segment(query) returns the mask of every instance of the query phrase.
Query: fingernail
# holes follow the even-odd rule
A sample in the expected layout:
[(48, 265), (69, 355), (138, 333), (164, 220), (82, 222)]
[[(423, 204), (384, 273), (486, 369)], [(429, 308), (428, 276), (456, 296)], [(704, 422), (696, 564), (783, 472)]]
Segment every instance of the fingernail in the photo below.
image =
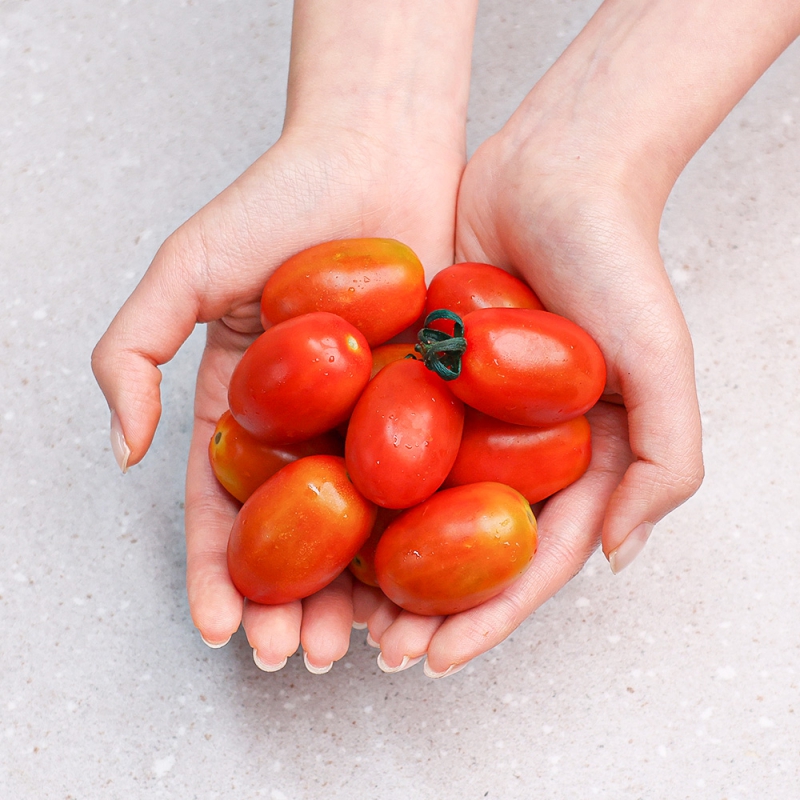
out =
[(131, 451), (125, 439), (120, 420), (116, 412), (111, 410), (111, 425), (110, 438), (112, 451), (117, 462), (123, 474), (127, 472), (129, 459)]
[(395, 667), (388, 666), (385, 661), (382, 653), (379, 653), (377, 660), (377, 664), (382, 671), (386, 673), (395, 673), (403, 671), (412, 667), (421, 661), (425, 656), (423, 655), (418, 657), (410, 658), (409, 656), (405, 655), (399, 665)]
[(457, 665), (453, 663), (449, 668), (442, 672), (435, 672), (431, 669), (426, 658), (426, 660), (423, 669), (426, 676), (433, 679), (440, 679), (455, 674), (464, 668), (469, 662), (462, 663)]
[(224, 647), (230, 640), (230, 636), (223, 641), (217, 642), (213, 642), (207, 639), (201, 634), (202, 641), (209, 647), (213, 649), (218, 649)]
[(654, 527), (652, 523), (646, 522), (641, 524), (631, 531), (623, 542), (614, 550), (609, 554), (608, 558), (611, 569), (614, 574), (617, 574), (630, 565), (643, 549)]
[(333, 665), (333, 662), (321, 667), (315, 666), (310, 663), (308, 658), (308, 654), (304, 651), (304, 662), (306, 667), (308, 671), (314, 674), (324, 674), (330, 671)]
[(353, 629), (358, 630), (362, 630), (367, 629), (368, 625), (366, 622), (359, 622), (353, 621), (352, 626)]
[(380, 644), (374, 640), (370, 633), (368, 632), (367, 634), (366, 641), (369, 646), (379, 649), (380, 648)]
[(274, 664), (269, 664), (261, 660), (258, 655), (257, 651), (254, 647), (253, 652), (253, 658), (256, 665), (260, 670), (267, 672), (276, 672), (282, 669), (286, 664), (289, 658), (285, 657), (280, 663)]

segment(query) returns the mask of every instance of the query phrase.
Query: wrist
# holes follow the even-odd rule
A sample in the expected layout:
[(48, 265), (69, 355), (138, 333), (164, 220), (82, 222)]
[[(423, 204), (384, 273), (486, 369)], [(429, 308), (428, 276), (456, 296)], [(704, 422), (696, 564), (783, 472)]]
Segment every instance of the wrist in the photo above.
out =
[(425, 0), (296, 0), (294, 15), (285, 130), (333, 127), (340, 130), (351, 129), (371, 138), (428, 139), (463, 151), (464, 147), (472, 46), (477, 0), (443, 0), (432, 5)]
[(543, 149), (554, 168), (569, 170), (578, 178), (602, 186), (621, 188), (634, 200), (660, 214), (677, 177), (692, 156), (769, 65), (800, 31), (800, 5), (781, 0), (765, 15), (762, 0), (648, 0), (607, 0), (573, 43), (534, 88), (502, 132), (507, 148), (519, 148), (542, 161), (533, 151)]

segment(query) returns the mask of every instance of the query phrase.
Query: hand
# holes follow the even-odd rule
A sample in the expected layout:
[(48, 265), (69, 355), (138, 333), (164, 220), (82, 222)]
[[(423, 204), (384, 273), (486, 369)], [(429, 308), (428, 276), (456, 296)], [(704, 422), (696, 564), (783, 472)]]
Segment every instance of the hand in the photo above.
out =
[(593, 457), (586, 475), (545, 503), (539, 514), (540, 547), (530, 569), (515, 585), (473, 610), (445, 618), (423, 618), (401, 611), (374, 590), (356, 588), (355, 619), (368, 622), (372, 639), (382, 648), (379, 663), (391, 672), (408, 666), (427, 653), (425, 669), (430, 676), (449, 675), (502, 640), (578, 571), (600, 541), (615, 573), (622, 569), (641, 551), (654, 524), (698, 489), (703, 476), (700, 422), (694, 380), (691, 340), (658, 252), (658, 228), (667, 196), (684, 165), (756, 79), (800, 31), (800, 9), (787, 2), (767, 18), (757, 0), (736, 3), (618, 0), (604, 3), (585, 29), (531, 92), (500, 133), (481, 146), (466, 168), (459, 194), (456, 259), (489, 262), (515, 271), (528, 281), (548, 309), (572, 319), (594, 336), (609, 366), (606, 398), (589, 414), (593, 429)]

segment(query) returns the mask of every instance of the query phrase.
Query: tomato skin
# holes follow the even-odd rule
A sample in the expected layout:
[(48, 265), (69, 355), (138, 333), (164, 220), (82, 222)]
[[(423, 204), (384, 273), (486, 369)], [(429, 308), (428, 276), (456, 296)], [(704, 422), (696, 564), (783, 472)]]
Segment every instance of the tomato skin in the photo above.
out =
[(543, 309), (543, 305), (537, 296), (524, 282), (502, 269), (491, 265), (475, 262), (463, 262), (445, 268), (433, 277), (428, 287), (426, 305), (426, 315), (434, 310), (443, 308), (453, 311), (462, 316), (481, 308), (499, 307)]
[(455, 614), (473, 607), (493, 597), (516, 580), (528, 567), (537, 548), (537, 525), (529, 504), (516, 490), (497, 482), (481, 482), (442, 490), (422, 504), (406, 511), (389, 525), (378, 544), (375, 556), (375, 568), (380, 588), (389, 599), (406, 610), (425, 615)]
[(327, 242), (298, 253), (282, 264), (267, 281), (262, 295), (261, 310), (263, 327), (312, 311), (326, 311), (338, 314), (361, 331), (371, 346), (385, 342), (405, 329), (417, 319), (424, 308), (426, 292), (423, 266), (412, 250), (394, 239), (362, 238)]
[(228, 410), (220, 418), (209, 444), (209, 459), (215, 475), (224, 488), (243, 504), (256, 489), (281, 468), (300, 458), (316, 454), (343, 455), (343, 440), (333, 432), (323, 433), (309, 440), (286, 445), (269, 445), (253, 436), (238, 424)]
[(472, 312), (463, 318), (464, 334), (467, 344), (461, 363), (461, 375), (449, 384), (454, 394), (467, 404), (493, 417), (515, 424), (536, 427), (547, 426), (585, 414), (599, 399), (605, 387), (606, 369), (602, 353), (588, 333), (571, 321), (550, 312), (531, 309), (487, 308)]
[(463, 403), (453, 396), (445, 382), (416, 360), (402, 360), (388, 364), (368, 384), (351, 415), (345, 443), (345, 455), (348, 471), (354, 483), (364, 495), (379, 505), (388, 508), (407, 508), (423, 501), (437, 490), (448, 474), (456, 457), (461, 436), (464, 414)]
[(591, 457), (591, 429), (585, 415), (544, 428), (533, 428), (507, 423), (468, 408), (458, 456), (443, 486), (448, 487), (484, 481), (496, 481), (510, 486), (518, 491), (532, 504), (539, 502), (576, 481), (587, 470)]
[(228, 397), (231, 413), (239, 424), (256, 437), (273, 444), (284, 444), (306, 440), (333, 428), (347, 418), (369, 378), (372, 362), (371, 352), (362, 334), (348, 322), (332, 313), (315, 312), (290, 319), (266, 330), (246, 351), (231, 376)]
[(359, 550), (350, 563), (349, 568), (352, 574), (363, 583), (370, 586), (378, 587), (378, 583), (374, 565), (376, 547), (388, 525), (403, 511), (378, 507), (375, 522), (369, 537)]
[(373, 359), (373, 363), (370, 380), (385, 366), (390, 363), (404, 359), (411, 354), (417, 359), (415, 348), (415, 342), (408, 343), (391, 343), (380, 345), (372, 350)]
[(375, 520), (376, 507), (363, 497), (348, 478), (343, 457), (317, 455), (300, 459), (287, 465), (259, 487), (243, 506), (236, 518), (228, 541), (227, 562), (231, 579), (239, 592), (252, 601), (264, 604), (279, 604), (309, 596), (327, 585), (342, 572), (368, 537)]

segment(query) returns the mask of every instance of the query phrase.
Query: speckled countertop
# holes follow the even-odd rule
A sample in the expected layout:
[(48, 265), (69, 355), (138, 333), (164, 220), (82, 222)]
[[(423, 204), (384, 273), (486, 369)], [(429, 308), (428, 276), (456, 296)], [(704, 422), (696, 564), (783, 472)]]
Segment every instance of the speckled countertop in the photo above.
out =
[[(448, 800), (491, 798), (789, 800), (800, 796), (800, 545), (800, 140), (800, 46), (792, 47), (742, 102), (689, 166), (669, 201), (662, 232), (663, 254), (694, 336), (706, 442), (707, 480), (698, 495), (664, 521), (637, 563), (616, 578), (597, 555), (569, 585), (500, 646), (451, 679), (430, 682), (418, 667), (393, 676), (381, 673), (363, 632), (354, 632), (350, 653), (325, 676), (310, 675), (296, 656), (280, 674), (259, 673), (241, 632), (223, 651), (208, 650), (191, 624), (185, 595), (181, 497), (201, 330), (164, 370), (165, 414), (150, 455), (124, 478), (116, 469), (109, 449), (106, 406), (89, 373), (90, 350), (166, 235), (253, 161), (279, 135), (288, 55), (291, 3), (66, 0), (60, 4), (6, 0), (0, 6), (0, 370), (0, 484), (4, 490), (0, 527), (0, 798), (338, 798)], [(498, 0), (480, 11), (470, 123), (471, 148), (498, 127), (593, 11), (594, 2)]]

